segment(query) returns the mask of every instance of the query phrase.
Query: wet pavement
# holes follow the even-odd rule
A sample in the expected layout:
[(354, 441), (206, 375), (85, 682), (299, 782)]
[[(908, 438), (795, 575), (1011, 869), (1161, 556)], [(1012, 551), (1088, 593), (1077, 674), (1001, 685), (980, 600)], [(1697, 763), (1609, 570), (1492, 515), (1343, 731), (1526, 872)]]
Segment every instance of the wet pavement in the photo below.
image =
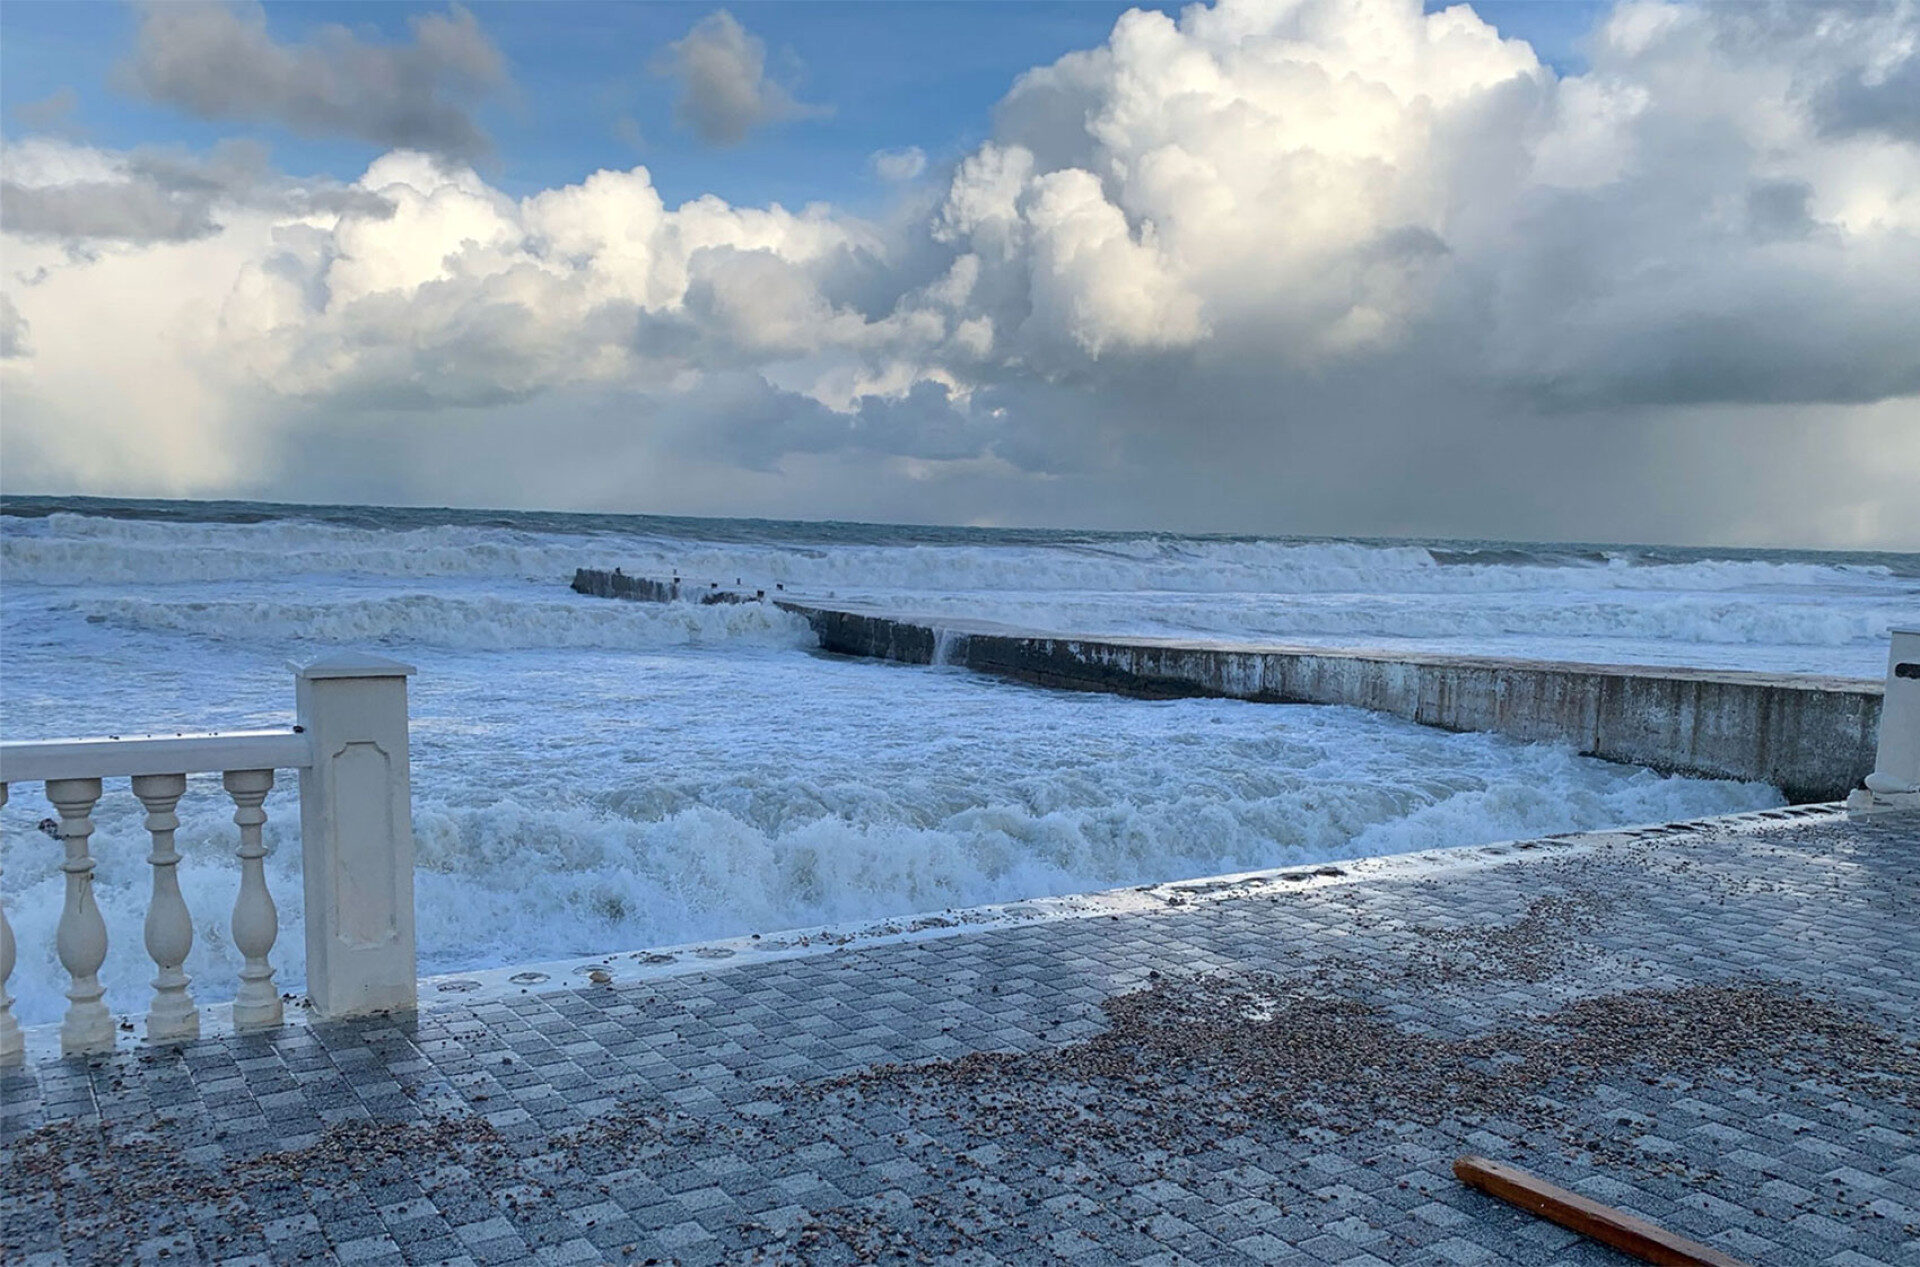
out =
[(31, 1064), (0, 1074), (0, 1259), (8, 1263), (355, 1263), (902, 1262), (1603, 1264), (1627, 1260), (1459, 1185), (1449, 1168), (1463, 1151), (1507, 1160), (1756, 1264), (1920, 1264), (1920, 814), (1857, 820), (1812, 807), (1251, 879), (1161, 887), (1126, 909), (980, 926), (784, 959), (723, 959), (677, 975), (441, 1002), (417, 1014)]

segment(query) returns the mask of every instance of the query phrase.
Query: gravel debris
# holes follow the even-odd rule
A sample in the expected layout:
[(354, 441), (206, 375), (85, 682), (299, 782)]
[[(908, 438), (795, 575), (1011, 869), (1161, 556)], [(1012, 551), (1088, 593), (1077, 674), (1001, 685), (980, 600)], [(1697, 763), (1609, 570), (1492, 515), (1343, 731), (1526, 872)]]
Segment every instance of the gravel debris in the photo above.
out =
[(1888, 905), (1892, 890), (1916, 888), (1920, 848), (1896, 826), (1847, 824), (1746, 837), (1712, 830), (1532, 855), (1494, 869), (1188, 901), (1177, 909), (861, 950), (818, 960), (713, 967), (653, 984), (601, 984), (389, 1020), (0, 1073), (0, 1262), (57, 1249), (69, 1262), (431, 1260), (527, 1261), (545, 1250), (591, 1262), (779, 1263), (1217, 1259), (1293, 1245), (1323, 1260), (1434, 1264), (1476, 1243), (1519, 1262), (1539, 1261), (1532, 1220), (1460, 1188), (1447, 1169), (1459, 1151), (1486, 1152), (1595, 1193), (1770, 1265), (1903, 1263), (1920, 1253), (1920, 933)]

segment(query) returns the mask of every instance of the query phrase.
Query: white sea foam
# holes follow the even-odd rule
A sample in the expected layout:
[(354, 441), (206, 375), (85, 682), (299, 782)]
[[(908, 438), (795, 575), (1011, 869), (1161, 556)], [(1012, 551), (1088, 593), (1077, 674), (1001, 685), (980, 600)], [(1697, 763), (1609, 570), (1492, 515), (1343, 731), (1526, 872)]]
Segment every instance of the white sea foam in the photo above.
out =
[(1065, 595), (1049, 597), (952, 595), (916, 597), (902, 610), (932, 618), (981, 618), (1016, 627), (1059, 632), (1133, 632), (1173, 635), (1195, 633), (1222, 639), (1300, 638), (1349, 643), (1385, 638), (1414, 640), (1463, 651), (1492, 639), (1593, 640), (1596, 645), (1612, 640), (1734, 647), (1777, 645), (1820, 648), (1883, 643), (1888, 626), (1913, 614), (1900, 602), (1797, 594), (1679, 594), (1656, 592), (1598, 598), (1565, 594), (1293, 595)]
[(409, 592), (314, 601), (283, 596), (202, 601), (135, 597), (84, 600), (74, 605), (89, 621), (146, 630), (179, 632), (235, 639), (382, 645), (403, 642), (420, 646), (472, 650), (648, 649), (740, 643), (774, 647), (812, 646), (816, 641), (806, 620), (767, 604), (632, 604), (583, 599), (555, 586), (547, 597)]
[(302, 575), (357, 575), (405, 578), (472, 577), (570, 577), (574, 568), (595, 560), (588, 539), (456, 526), (396, 531), (283, 521), (254, 524), (180, 524), (56, 514), (36, 523), (8, 525), (0, 546), (0, 569), (9, 581), (65, 586), (111, 583), (155, 584), (271, 579)]
[[(961, 673), (834, 660), (813, 655), (804, 623), (763, 605), (623, 604), (575, 596), (565, 586), (577, 565), (878, 602), (905, 611), (1060, 629), (1169, 633), (1876, 674), (1885, 666), (1884, 625), (1920, 615), (1919, 569), (1870, 561), (1513, 550), (1471, 552), (1340, 542), (965, 537), (880, 541), (881, 532), (729, 524), (644, 531), (627, 521), (458, 523), (369, 511), (346, 522), (168, 523), (57, 512), (40, 520), (1, 515), (0, 716), (7, 738), (286, 724), (292, 705), (286, 663), (340, 647), (377, 648), (419, 666), (410, 685), (422, 970), (448, 971), (1269, 866), (1754, 808), (1778, 802), (1768, 787), (1669, 778), (1485, 736), (1443, 734), (1354, 711), (1055, 694)], [(33, 828), (51, 809), (25, 784), (2, 812), (7, 900), (22, 958), (13, 982), (27, 1020), (56, 1020), (63, 1002), (53, 944), (62, 888), (54, 844)], [(191, 968), (203, 1001), (231, 997), (237, 963), (223, 931), (237, 885), (231, 807), (214, 780), (198, 779), (182, 807), (182, 880), (199, 929)], [(108, 919), (110, 1002), (137, 1013), (151, 973), (139, 936), (149, 882), (137, 802), (113, 782), (97, 816), (98, 894)], [(284, 923), (275, 959), (288, 990), (302, 981), (296, 805), (288, 776), (269, 801), (270, 874)]]
[(412, 577), (566, 578), (579, 566), (622, 566), (633, 575), (679, 575), (696, 582), (745, 583), (883, 596), (1106, 593), (1235, 594), (1719, 591), (1856, 586), (1888, 580), (1885, 566), (1712, 558), (1647, 566), (1628, 553), (1542, 566), (1537, 562), (1441, 563), (1429, 547), (1165, 537), (1024, 544), (823, 544), (805, 541), (707, 542), (640, 533), (566, 533), (455, 525), (394, 530), (283, 520), (252, 524), (180, 524), (56, 514), (7, 527), (0, 545), (0, 564), (12, 580), (52, 585), (242, 580), (317, 574)]
[(1410, 545), (1145, 537), (829, 543), (762, 530), (751, 540), (703, 540), (621, 528), (541, 530), (455, 522), (387, 528), (281, 519), (255, 523), (176, 523), (56, 513), (39, 520), (0, 520), (0, 565), (10, 586), (85, 594), (80, 611), (111, 623), (195, 633), (225, 621), (221, 636), (418, 641), (425, 645), (498, 649), (782, 640), (782, 623), (736, 612), (668, 616), (603, 615), (565, 603), (564, 584), (576, 566), (624, 567), (628, 573), (761, 588), (795, 597), (861, 602), (909, 614), (983, 619), (1051, 632), (1188, 634), (1605, 660), (1877, 675), (1886, 628), (1920, 616), (1920, 582), (1881, 563), (1538, 548), (1467, 551)]
[[(771, 710), (762, 691), (741, 703), (782, 733), (737, 736), (742, 717), (689, 717), (685, 699), (659, 700), (667, 727), (634, 726), (636, 741), (570, 749), (564, 761), (512, 760), (487, 733), (434, 736), (421, 752), (415, 821), (422, 972), (452, 971), (1273, 866), (1765, 807), (1780, 799), (1764, 786), (1669, 778), (1486, 736), (1441, 734), (1370, 714), (1207, 701), (1082, 700), (998, 684), (905, 671), (860, 682), (830, 681), (809, 735), (795, 723), (808, 709)], [(213, 779), (198, 779), (182, 807), (180, 881), (197, 921), (190, 971), (203, 1002), (230, 998), (239, 965), (225, 929), (237, 885), (229, 807)], [(22, 960), (15, 979), (19, 1015), (33, 1023), (57, 1020), (64, 1002), (52, 944), (62, 885), (47, 841), (15, 819), (46, 812), (30, 792), (9, 807), (6, 871)], [(138, 804), (120, 788), (98, 810), (96, 894), (112, 931), (105, 977), (116, 1010), (144, 1008), (152, 969), (139, 942), (148, 884)], [(283, 989), (298, 990), (303, 974), (295, 798), (289, 781), (271, 799), (269, 881), (280, 902), (282, 932), (274, 957)], [(905, 700), (917, 706), (910, 725), (889, 725), (884, 710)], [(716, 748), (733, 753), (727, 770), (708, 765)]]

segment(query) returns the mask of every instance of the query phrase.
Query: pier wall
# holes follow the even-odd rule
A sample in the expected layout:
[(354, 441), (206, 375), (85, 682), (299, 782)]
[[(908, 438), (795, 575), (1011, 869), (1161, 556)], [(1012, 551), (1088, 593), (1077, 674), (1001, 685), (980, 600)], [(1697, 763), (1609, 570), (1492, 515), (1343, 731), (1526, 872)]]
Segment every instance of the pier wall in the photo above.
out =
[[(1873, 769), (1883, 684), (1850, 678), (1655, 667), (1593, 665), (1484, 657), (1187, 641), (1157, 638), (1048, 636), (975, 622), (931, 621), (778, 598), (779, 605), (808, 619), (827, 652), (916, 663), (945, 663), (1054, 688), (1098, 691), (1150, 698), (1209, 696), (1260, 702), (1338, 704), (1373, 709), (1446, 730), (1493, 732), (1524, 740), (1568, 743), (1585, 754), (1671, 772), (1769, 782), (1796, 803), (1842, 799)], [(649, 598), (631, 578), (582, 569), (573, 588), (610, 597)]]

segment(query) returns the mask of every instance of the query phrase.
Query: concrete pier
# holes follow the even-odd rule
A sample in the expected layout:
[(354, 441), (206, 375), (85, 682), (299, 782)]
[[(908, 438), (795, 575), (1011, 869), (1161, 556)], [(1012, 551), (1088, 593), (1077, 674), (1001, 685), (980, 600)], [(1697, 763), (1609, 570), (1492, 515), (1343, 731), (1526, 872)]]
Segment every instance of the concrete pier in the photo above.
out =
[[(1669, 772), (1768, 782), (1798, 803), (1843, 799), (1873, 769), (1883, 683), (1864, 679), (1642, 666), (1611, 666), (1487, 657), (1126, 636), (1072, 636), (1036, 633), (981, 622), (925, 619), (775, 595), (771, 600), (811, 622), (825, 651), (917, 663), (942, 662), (1045, 686), (1156, 698), (1210, 696), (1262, 702), (1338, 704), (1369, 708), (1447, 730), (1493, 732), (1524, 740), (1570, 744), (1585, 754)], [(579, 593), (660, 602), (660, 583), (582, 568), (572, 584)]]

